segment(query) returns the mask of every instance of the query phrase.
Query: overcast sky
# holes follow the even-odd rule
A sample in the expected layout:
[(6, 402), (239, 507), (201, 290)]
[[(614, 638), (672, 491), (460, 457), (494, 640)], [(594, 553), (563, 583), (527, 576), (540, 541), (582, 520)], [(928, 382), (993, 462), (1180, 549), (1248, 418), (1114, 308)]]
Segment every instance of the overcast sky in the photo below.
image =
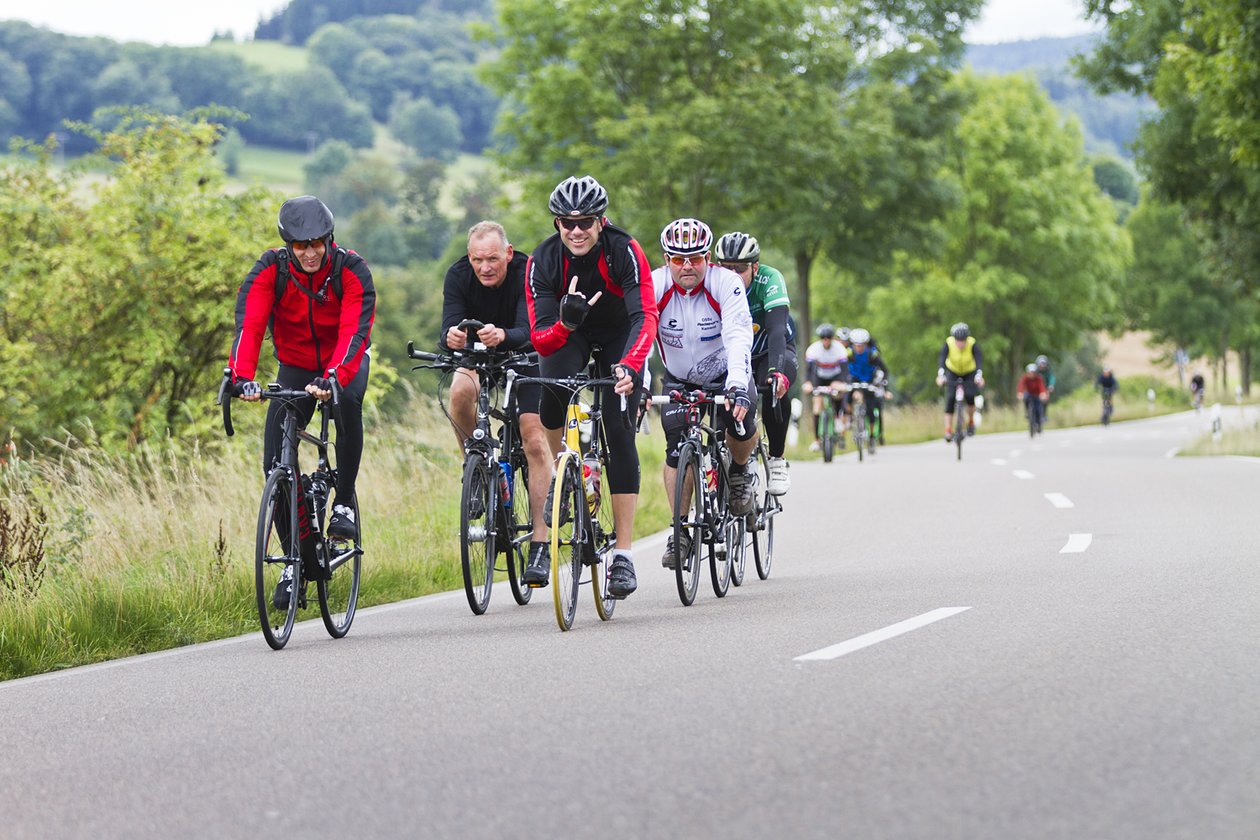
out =
[[(64, 33), (78, 35), (102, 35), (118, 40), (134, 40), (188, 46), (206, 44), (216, 31), (232, 31), (239, 38), (252, 33), (260, 19), (287, 5), (287, 0), (211, 0), (207, 2), (186, 2), (182, 0), (125, 0), (118, 2), (95, 0), (0, 0), (0, 20), (20, 19)], [(993, 43), (1049, 36), (1070, 36), (1098, 30), (1098, 26), (1081, 20), (1082, 0), (989, 0), (981, 19), (968, 33), (967, 41), (971, 43)]]

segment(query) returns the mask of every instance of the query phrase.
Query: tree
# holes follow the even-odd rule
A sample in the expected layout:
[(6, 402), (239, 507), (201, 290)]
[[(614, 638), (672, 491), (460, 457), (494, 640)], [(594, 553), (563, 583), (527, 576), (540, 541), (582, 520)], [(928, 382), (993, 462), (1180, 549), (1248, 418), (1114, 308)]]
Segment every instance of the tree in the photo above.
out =
[(396, 138), (424, 157), (431, 157), (448, 162), (454, 159), (462, 143), (462, 137), (459, 127), (459, 118), (453, 110), (446, 106), (437, 106), (427, 98), (414, 101), (402, 101), (395, 106), (390, 121), (390, 129)]

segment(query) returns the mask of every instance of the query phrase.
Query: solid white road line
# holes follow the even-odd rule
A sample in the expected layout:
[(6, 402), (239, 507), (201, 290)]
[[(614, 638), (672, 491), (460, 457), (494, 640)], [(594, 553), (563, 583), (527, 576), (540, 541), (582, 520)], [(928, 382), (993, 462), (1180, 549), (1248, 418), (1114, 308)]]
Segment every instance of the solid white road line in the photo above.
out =
[(831, 660), (911, 631), (970, 609), (970, 607), (952, 607), (938, 609), (858, 637), (796, 657), (793, 661), (808, 661)]
[(1075, 533), (1069, 535), (1068, 541), (1059, 553), (1079, 553), (1083, 552), (1088, 548), (1092, 541), (1092, 533)]
[(1043, 496), (1057, 508), (1062, 509), (1073, 508), (1074, 504), (1064, 495), (1060, 493), (1047, 493)]
[(1025, 470), (1015, 470), (1011, 473), (1016, 477), (1022, 480), (1030, 480), (1036, 477), (1034, 474)]

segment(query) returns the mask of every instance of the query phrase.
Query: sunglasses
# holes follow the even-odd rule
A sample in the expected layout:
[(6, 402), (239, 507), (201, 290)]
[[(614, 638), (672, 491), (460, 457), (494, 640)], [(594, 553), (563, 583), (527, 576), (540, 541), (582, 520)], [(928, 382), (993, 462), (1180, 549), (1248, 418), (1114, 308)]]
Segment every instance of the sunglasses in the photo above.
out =
[(736, 263), (734, 262), (725, 262), (720, 263), (721, 267), (728, 269), (742, 275), (746, 271), (751, 268), (751, 263), (743, 262)]
[(577, 219), (558, 217), (557, 222), (566, 230), (571, 231), (576, 229), (586, 231), (591, 229), (598, 219), (594, 217), (581, 218)]
[(675, 266), (681, 266), (688, 264), (699, 266), (707, 263), (707, 254), (698, 254), (689, 256), (677, 255), (668, 255), (668, 259), (671, 264)]
[(291, 243), (293, 248), (296, 250), (307, 250), (314, 247), (323, 245), (325, 240), (321, 239), (301, 240), (296, 240)]

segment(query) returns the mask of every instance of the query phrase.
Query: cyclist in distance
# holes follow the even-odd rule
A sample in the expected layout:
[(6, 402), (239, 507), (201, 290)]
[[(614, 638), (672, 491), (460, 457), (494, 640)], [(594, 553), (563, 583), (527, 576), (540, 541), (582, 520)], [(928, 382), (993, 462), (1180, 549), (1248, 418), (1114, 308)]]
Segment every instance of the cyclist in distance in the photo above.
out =
[(1101, 372), (1095, 380), (1095, 385), (1105, 393), (1109, 392), (1114, 392), (1118, 387), (1118, 383), (1111, 366), (1108, 365), (1103, 367)]
[[(633, 430), (646, 358), (657, 332), (657, 318), (650, 266), (641, 246), (627, 232), (611, 224), (604, 215), (609, 203), (607, 191), (591, 176), (565, 178), (551, 193), (548, 204), (556, 231), (535, 249), (526, 267), (526, 294), (533, 345), (540, 355), (544, 377), (564, 377), (583, 371), (596, 347), (595, 361), (600, 377), (617, 376), (617, 386), (605, 395), (605, 405), (619, 407), (617, 396), (625, 396), (631, 425), (627, 426), (616, 408), (602, 415), (611, 457), (607, 478), (613, 508), (616, 542), (609, 570), (609, 594), (622, 599), (638, 588), (630, 548), (641, 475)], [(543, 388), (539, 413), (554, 457), (560, 450), (568, 400), (550, 388)], [(524, 581), (532, 585), (545, 585), (547, 580), (541, 569), (528, 565)]]
[[(525, 272), (529, 254), (514, 250), (501, 224), (483, 220), (469, 230), (466, 254), (449, 267), (445, 277), (442, 330), (438, 345), (445, 350), (465, 349), (469, 337), (457, 325), (466, 319), (474, 319), (486, 325), (476, 333), (476, 341), (491, 349), (531, 351), (528, 309), (525, 298)], [(552, 479), (551, 452), (539, 415), (540, 385), (527, 383), (516, 388), (519, 430), (529, 467), (529, 500), (534, 537), (530, 544), (527, 565), (550, 570), (549, 542), (545, 540), (544, 501)], [(462, 456), (465, 443), (476, 427), (477, 400), (480, 386), (477, 371), (461, 369), (453, 376), (450, 387), (451, 420)], [(517, 369), (523, 376), (539, 376), (538, 367)]]
[[(351, 506), (363, 447), (362, 406), (370, 370), (370, 335), (374, 319), (376, 294), (368, 265), (355, 251), (339, 248), (334, 239), (334, 215), (319, 198), (307, 195), (284, 201), (278, 215), (277, 230), (286, 247), (264, 251), (238, 289), (235, 314), (236, 332), (229, 359), (235, 394), (248, 401), (259, 401), (262, 388), (254, 381), (264, 334), (270, 326), (275, 355), (279, 363), (276, 380), (285, 389), (306, 390), (313, 398), (299, 407), (299, 421), (303, 428), (315, 413), (315, 400), (329, 400), (334, 376), (341, 389), (339, 410), (341, 422), (335, 445), (337, 469), (336, 494), (327, 530), (329, 536), (355, 537), (354, 511)], [(279, 453), (283, 405), (274, 401), (267, 407), (262, 464), (265, 475)], [(292, 570), (287, 568), (273, 599), (277, 608), (287, 607)]]
[(1205, 380), (1202, 374), (1196, 371), (1193, 375), (1190, 382), (1190, 390), (1192, 401), (1192, 405), (1196, 410), (1200, 408), (1205, 392)]
[[(849, 332), (850, 346), (848, 352), (848, 370), (850, 381), (880, 385), (886, 383), (889, 373), (886, 365), (878, 349), (874, 347), (869, 331), (863, 328), (854, 328)], [(865, 401), (865, 407), (868, 429), (873, 428), (876, 408), (883, 417), (883, 398), (879, 398), (873, 393), (867, 393)], [(878, 443), (884, 444), (883, 423), (881, 419)], [(851, 400), (846, 400), (846, 412), (851, 414)]]
[(1050, 399), (1055, 390), (1056, 378), (1050, 366), (1048, 357), (1044, 355), (1038, 355), (1035, 360), (1037, 371), (1042, 377), (1045, 383), (1047, 395), (1045, 400), (1042, 405), (1042, 415), (1043, 421), (1048, 420), (1048, 409)]
[(753, 382), (773, 387), (773, 392), (762, 396), (762, 415), (768, 438), (767, 489), (772, 495), (783, 496), (790, 487), (789, 465), (785, 457), (786, 438), (791, 418), (790, 404), (784, 399), (797, 374), (797, 361), (795, 341), (796, 326), (789, 312), (789, 300), (786, 281), (777, 269), (761, 263), (759, 243), (754, 237), (741, 231), (724, 234), (717, 242), (714, 252), (717, 263), (740, 276), (745, 288), (748, 306), (753, 322), (752, 360), (754, 372)]
[[(837, 340), (837, 330), (831, 323), (823, 323), (816, 328), (817, 340), (806, 349), (806, 375), (801, 389), (809, 395), (818, 387), (848, 382), (848, 361), (847, 348)], [(813, 395), (813, 406), (816, 428), (815, 440), (811, 445), (811, 450), (816, 451), (820, 448), (820, 440), (822, 436), (822, 395)], [(831, 398), (836, 407), (836, 416), (843, 419), (844, 394), (833, 394)], [(839, 433), (839, 447), (844, 448), (844, 428)]]
[[(667, 225), (659, 237), (667, 265), (655, 270), (652, 277), (659, 314), (657, 344), (667, 375), (661, 391), (724, 390), (729, 403), (717, 410), (717, 421), (724, 426), (732, 461), (730, 471), (730, 511), (738, 515), (747, 514), (754, 504), (757, 475), (748, 465), (759, 438), (750, 386), (752, 381), (751, 350), (753, 343), (753, 324), (742, 277), (707, 260), (712, 241), (711, 229), (698, 219), (680, 218)], [(666, 461), (662, 476), (673, 515), (679, 448), (686, 429), (687, 406), (672, 403), (662, 408), (661, 425), (666, 437)], [(672, 534), (662, 559), (663, 566), (672, 567), (675, 556), (689, 554), (689, 545), (676, 553)]]
[(1038, 371), (1036, 363), (1029, 363), (1017, 386), (1016, 396), (1024, 403), (1026, 417), (1030, 417), (1033, 410), (1032, 401), (1037, 400), (1043, 404), (1039, 407), (1044, 412), (1044, 405), (1049, 396), (1045, 381)]
[[(938, 356), (938, 371), (935, 384), (941, 386), (947, 383), (951, 386), (961, 380), (963, 384), (967, 414), (967, 435), (974, 435), (975, 395), (984, 384), (981, 349), (967, 324), (960, 322), (953, 325)], [(945, 422), (945, 442), (950, 443), (953, 435), (953, 413), (956, 406), (954, 388), (946, 388)]]

